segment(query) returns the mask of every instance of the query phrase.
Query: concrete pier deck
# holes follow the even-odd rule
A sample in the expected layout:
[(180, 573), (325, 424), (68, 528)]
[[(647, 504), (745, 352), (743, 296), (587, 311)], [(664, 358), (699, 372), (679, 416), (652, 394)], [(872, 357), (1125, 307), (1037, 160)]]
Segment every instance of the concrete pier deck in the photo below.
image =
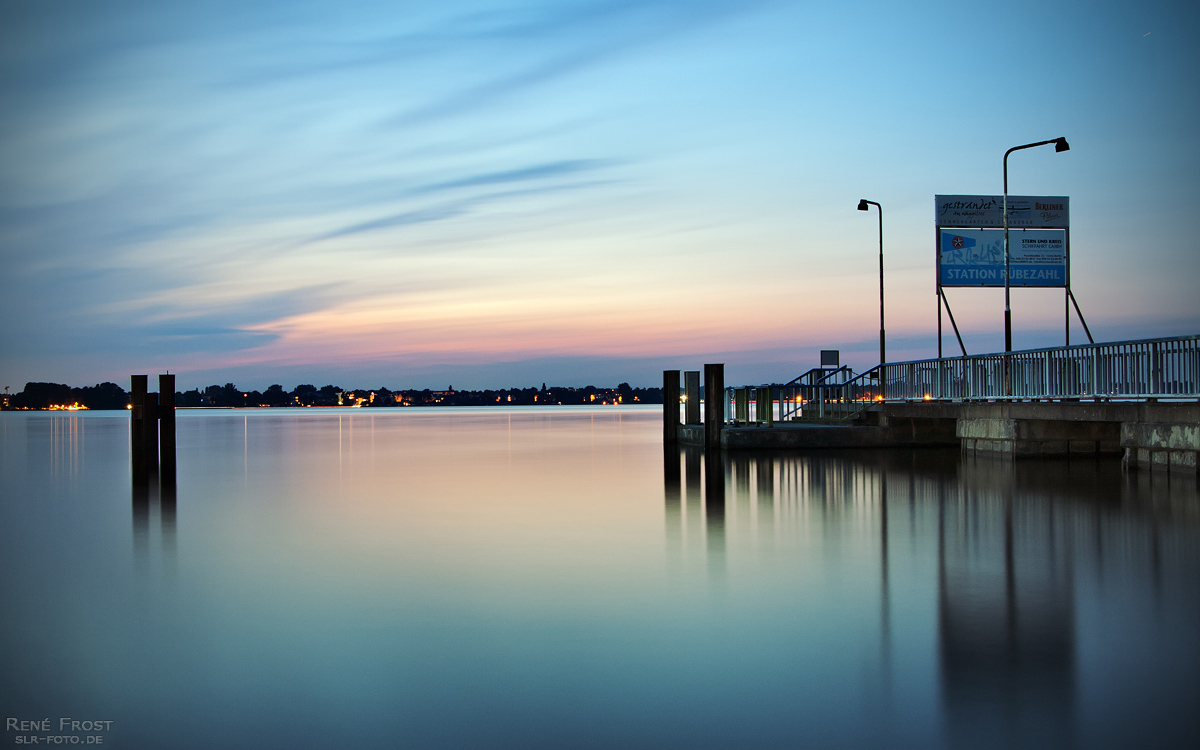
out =
[[(1200, 402), (1033, 402), (947, 403), (882, 403), (861, 416), (858, 421), (845, 424), (790, 422), (768, 425), (723, 424), (720, 428), (720, 448), (728, 450), (750, 450), (959, 446), (966, 453), (1014, 458), (1108, 456), (1121, 457), (1129, 468), (1149, 468), (1196, 473), (1200, 460)], [(677, 427), (680, 444), (706, 445), (705, 425), (682, 424)]]
[[(755, 425), (724, 426), (721, 431), (721, 448), (733, 450), (916, 447), (959, 445), (954, 420), (923, 420), (917, 429), (909, 422), (879, 426), (855, 424), (838, 425), (810, 423), (777, 423), (770, 427)], [(704, 445), (704, 425), (679, 425), (679, 441), (684, 444)]]

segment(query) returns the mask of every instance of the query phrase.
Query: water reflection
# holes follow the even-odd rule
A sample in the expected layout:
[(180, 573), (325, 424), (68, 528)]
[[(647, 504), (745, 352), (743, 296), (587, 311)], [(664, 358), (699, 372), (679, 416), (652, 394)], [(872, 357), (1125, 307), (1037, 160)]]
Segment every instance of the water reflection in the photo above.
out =
[[(696, 449), (682, 448), (665, 453), (665, 464), (676, 467), (666, 486), (668, 539), (694, 533), (693, 515), (699, 511), (701, 461), (709, 570), (740, 567), (740, 557), (761, 554), (767, 545), (829, 545), (842, 534), (858, 540), (856, 558), (865, 554), (867, 537), (875, 537), (878, 604), (879, 694), (887, 696), (892, 680), (894, 606), (889, 525), (901, 524), (898, 533), (910, 543), (900, 559), (915, 568), (929, 550), (937, 550), (925, 580), (936, 592), (936, 659), (945, 739), (950, 746), (986, 747), (1108, 745), (1112, 738), (1080, 736), (1078, 706), (1111, 700), (1115, 685), (1093, 686), (1081, 692), (1080, 674), (1095, 668), (1081, 665), (1079, 653), (1096, 647), (1079, 639), (1090, 628), (1080, 623), (1075, 601), (1082, 596), (1077, 571), (1084, 567), (1088, 584), (1104, 587), (1111, 568), (1125, 580), (1110, 587), (1115, 597), (1127, 596), (1128, 581), (1162, 601), (1165, 570), (1174, 571), (1176, 604), (1182, 591), (1185, 608), (1196, 614), (1186, 592), (1196, 590), (1196, 533), (1200, 523), (1200, 496), (1193, 481), (1144, 473), (1127, 475), (1113, 462), (1005, 462), (960, 458), (956, 451), (851, 453), (822, 452), (806, 455), (700, 454)], [(684, 484), (690, 503), (682, 519), (679, 507), (678, 466), (681, 454), (688, 469)], [(1164, 710), (1171, 720), (1157, 727), (1166, 739), (1194, 731)], [(1131, 653), (1154, 647), (1145, 641), (1128, 644)]]
[(1043, 490), (1036, 499), (1018, 501), (1018, 472), (1010, 463), (968, 463), (955, 483), (939, 482), (938, 519), (938, 615), (942, 686), (950, 735), (958, 742), (975, 746), (1021, 746), (1035, 742), (1063, 747), (1073, 741), (1074, 671), (1074, 590), (1068, 540), (1060, 539), (1059, 507)]
[[(175, 564), (176, 551), (177, 488), (171, 485), (162, 486), (152, 479), (145, 483), (133, 481), (131, 492), (132, 524), (135, 557), (143, 567), (149, 563), (154, 548), (152, 538), (157, 536), (159, 553), (163, 562), (170, 567)], [(157, 535), (151, 532), (157, 525)]]
[(0, 413), (0, 598), (9, 606), (0, 622), (0, 702), (12, 716), (90, 715), (118, 721), (112, 747), (575, 747), (956, 747), (996, 745), (1200, 746), (1200, 502), (1195, 485), (1092, 463), (1008, 464), (962, 461), (956, 451), (705, 455), (702, 450), (662, 450), (660, 411), (616, 410), (276, 410), (182, 413), (178, 502), (151, 486), (131, 494), (127, 417), (92, 414), (73, 424), (37, 414)]

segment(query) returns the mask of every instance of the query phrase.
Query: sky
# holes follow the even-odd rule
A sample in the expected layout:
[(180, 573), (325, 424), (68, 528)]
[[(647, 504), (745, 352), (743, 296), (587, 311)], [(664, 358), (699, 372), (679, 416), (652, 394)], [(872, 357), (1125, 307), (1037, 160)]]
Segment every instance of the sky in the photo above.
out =
[[(818, 364), (820, 349), (835, 349), (858, 371), (878, 363), (878, 217), (855, 210), (860, 197), (883, 206), (888, 360), (936, 357), (934, 195), (1001, 193), (1005, 149), (1065, 135), (1071, 150), (1025, 149), (1008, 158), (1010, 194), (1070, 196), (1072, 289), (1097, 342), (1200, 333), (1200, 246), (1193, 216), (1200, 201), (1200, 9), (1192, 2), (860, 3), (651, 0), (368, 2), (77, 2), (5, 0), (0, 7), (0, 382), (18, 392), (27, 381), (127, 384), (130, 373), (176, 372), (181, 390), (230, 381), (245, 389), (302, 383), (358, 388), (480, 388), (661, 383), (661, 371), (725, 362), (727, 384), (784, 382)], [(1003, 290), (951, 289), (946, 292), (969, 354), (1003, 350)], [(1064, 342), (1063, 290), (1013, 290), (1014, 348), (1053, 346)], [(959, 352), (946, 320), (945, 352)], [(1084, 341), (1083, 328), (1072, 318), (1072, 342)]]

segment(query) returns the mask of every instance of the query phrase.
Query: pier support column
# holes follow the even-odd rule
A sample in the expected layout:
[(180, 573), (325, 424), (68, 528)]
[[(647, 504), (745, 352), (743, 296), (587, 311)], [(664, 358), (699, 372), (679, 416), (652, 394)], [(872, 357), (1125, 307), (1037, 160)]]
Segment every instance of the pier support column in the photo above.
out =
[(663, 442), (665, 446), (675, 444), (678, 439), (679, 416), (680, 374), (679, 370), (663, 370), (663, 388), (662, 392), (663, 404)]
[(147, 473), (151, 475), (157, 475), (159, 468), (159, 444), (158, 425), (159, 393), (148, 392), (144, 394), (143, 421), (144, 428), (143, 435), (143, 452)]
[(700, 371), (684, 371), (685, 389), (685, 423), (690, 425), (695, 424), (701, 424), (700, 409)]
[(704, 365), (705, 397), (704, 423), (705, 427), (705, 447), (711, 449), (721, 449), (721, 432), (724, 420), (724, 382), (723, 363)]
[(1196, 474), (1200, 471), (1200, 425), (1191, 423), (1126, 422), (1121, 425), (1121, 442), (1124, 452), (1123, 466), (1132, 469), (1155, 469)]
[(1115, 422), (1000, 418), (961, 418), (957, 420), (956, 435), (960, 439), (963, 452), (970, 454), (986, 454), (1010, 457), (1063, 457), (1089, 455), (1120, 454), (1121, 425)]
[(145, 439), (146, 425), (145, 404), (148, 387), (148, 375), (132, 375), (130, 393), (130, 443), (132, 478), (134, 485), (143, 485), (148, 483), (148, 473), (145, 457)]
[(160, 469), (161, 483), (163, 487), (173, 487), (176, 483), (176, 467), (175, 389), (175, 376), (170, 374), (159, 374), (159, 381), (158, 426), (159, 430)]

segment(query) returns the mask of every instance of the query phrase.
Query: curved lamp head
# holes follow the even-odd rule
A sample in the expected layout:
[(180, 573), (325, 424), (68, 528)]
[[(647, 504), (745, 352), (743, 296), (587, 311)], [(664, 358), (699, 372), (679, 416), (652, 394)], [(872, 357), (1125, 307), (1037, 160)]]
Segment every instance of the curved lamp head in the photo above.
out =
[(862, 211), (867, 211), (869, 210), (867, 201), (865, 199), (861, 199), (857, 207), (857, 210)]
[(1060, 137), (1055, 140), (1055, 148), (1056, 152), (1061, 152), (1068, 151), (1070, 147), (1065, 137)]

